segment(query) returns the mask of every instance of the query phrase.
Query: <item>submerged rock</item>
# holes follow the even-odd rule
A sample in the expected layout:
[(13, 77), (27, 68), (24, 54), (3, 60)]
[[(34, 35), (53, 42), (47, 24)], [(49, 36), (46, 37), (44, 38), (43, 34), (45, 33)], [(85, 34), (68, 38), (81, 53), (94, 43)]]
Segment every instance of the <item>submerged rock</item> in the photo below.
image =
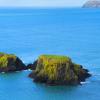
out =
[(29, 76), (29, 77), (33, 78), (34, 81), (37, 82), (45, 83), (51, 85), (76, 85), (81, 83), (79, 82), (85, 81), (86, 78), (90, 76), (90, 74), (89, 74), (87, 69), (85, 69), (80, 65), (73, 63), (70, 58), (65, 56), (49, 55), (41, 55), (38, 59), (36, 63), (35, 61), (35, 67), (36, 67)]
[(7, 72), (16, 71), (25, 70), (26, 68), (25, 64), (16, 56), (12, 54), (10, 54), (0, 53), (0, 72)]
[(100, 6), (100, 0), (90, 0), (86, 2), (83, 6), (83, 8), (99, 8)]

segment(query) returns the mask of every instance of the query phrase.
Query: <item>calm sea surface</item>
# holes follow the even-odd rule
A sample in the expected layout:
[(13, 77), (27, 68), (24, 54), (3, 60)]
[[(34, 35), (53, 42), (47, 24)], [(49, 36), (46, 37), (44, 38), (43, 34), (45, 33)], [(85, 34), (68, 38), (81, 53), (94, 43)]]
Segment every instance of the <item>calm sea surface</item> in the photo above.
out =
[(0, 51), (9, 53), (13, 53), (19, 56), (26, 64), (29, 63), (33, 62), (39, 55), (44, 54), (53, 54), (66, 55), (70, 56), (73, 60), (75, 62), (83, 65), (90, 70), (90, 72), (94, 75), (90, 78), (86, 81), (82, 86), (58, 86), (52, 87), (44, 85), (33, 83), (31, 79), (27, 77), (29, 76), (27, 75), (31, 72), (30, 71), (26, 71), (7, 74), (0, 74), (0, 100), (100, 100), (100, 9), (87, 9), (77, 8), (55, 9), (7, 9), (1, 8), (0, 11)]

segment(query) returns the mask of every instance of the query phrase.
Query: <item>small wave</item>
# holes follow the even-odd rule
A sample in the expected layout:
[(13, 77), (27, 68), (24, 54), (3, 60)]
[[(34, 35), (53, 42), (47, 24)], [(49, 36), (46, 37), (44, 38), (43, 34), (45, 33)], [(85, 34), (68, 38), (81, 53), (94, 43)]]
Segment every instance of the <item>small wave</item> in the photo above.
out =
[(5, 74), (5, 72), (2, 72), (0, 73)]
[(31, 71), (33, 70), (27, 69), (29, 70), (24, 70), (24, 72)]
[(82, 86), (84, 84), (89, 84), (90, 82), (91, 81), (87, 81), (85, 82), (81, 82)]

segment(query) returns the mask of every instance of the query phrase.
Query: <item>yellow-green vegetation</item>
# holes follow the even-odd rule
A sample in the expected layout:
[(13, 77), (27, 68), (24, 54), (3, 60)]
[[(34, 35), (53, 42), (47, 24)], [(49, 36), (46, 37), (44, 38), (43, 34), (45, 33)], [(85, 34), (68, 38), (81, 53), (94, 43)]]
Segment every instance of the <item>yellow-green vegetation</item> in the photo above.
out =
[(8, 54), (2, 53), (0, 51), (0, 68), (4, 68), (8, 66), (9, 61), (12, 60), (14, 62), (15, 62), (17, 57), (16, 56), (12, 54)]
[(38, 60), (37, 71), (39, 68), (39, 71), (42, 67), (43, 69), (41, 70), (44, 70), (44, 74), (52, 75), (49, 77), (52, 78), (50, 77), (55, 78), (53, 77), (57, 78), (55, 76), (57, 73), (56, 74), (57, 70), (60, 70), (60, 67), (65, 64), (66, 65), (68, 65), (68, 63), (71, 63), (71, 59), (68, 57), (64, 56), (50, 55), (41, 55)]
[(79, 64), (77, 64), (73, 63), (74, 67), (74, 70), (77, 75), (78, 75), (81, 69), (82, 69)]
[(86, 71), (88, 70), (83, 69), (81, 65), (73, 63), (70, 58), (66, 56), (56, 55), (41, 55), (37, 60), (36, 68), (30, 75), (31, 78), (34, 78), (34, 81), (38, 82), (42, 82), (44, 83), (57, 85), (62, 84), (67, 85), (67, 84), (71, 85), (74, 84), (78, 84), (82, 81), (83, 81), (88, 77), (91, 75)]
[(77, 76), (72, 69), (72, 68), (76, 67), (75, 71), (79, 70), (78, 69), (78, 65), (72, 63), (71, 59), (70, 58), (66, 56), (50, 55), (41, 55), (38, 60), (37, 66), (35, 72), (35, 73), (37, 76), (38, 77), (47, 77), (47, 81), (50, 80), (48, 81), (63, 82), (67, 82), (67, 83), (73, 80), (76, 81), (78, 81), (78, 77)]
[(41, 59), (45, 62), (43, 63), (47, 62), (58, 63), (68, 62), (71, 62), (71, 59), (69, 57), (65, 56), (62, 56), (58, 55), (60, 56), (56, 55), (42, 55), (38, 58)]

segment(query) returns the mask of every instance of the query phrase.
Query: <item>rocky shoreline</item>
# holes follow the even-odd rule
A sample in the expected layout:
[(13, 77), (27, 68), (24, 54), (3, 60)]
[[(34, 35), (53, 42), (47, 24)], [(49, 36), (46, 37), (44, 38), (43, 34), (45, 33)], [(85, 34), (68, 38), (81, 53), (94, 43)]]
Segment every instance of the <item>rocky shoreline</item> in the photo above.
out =
[(39, 58), (32, 64), (25, 65), (22, 61), (21, 59), (16, 56), (12, 54), (0, 53), (0, 72), (13, 72), (18, 71), (27, 70), (29, 69), (33, 71), (29, 74), (29, 77), (33, 79), (35, 82), (44, 83), (50, 85), (77, 85), (86, 80), (86, 78), (90, 77), (91, 75), (87, 69), (84, 69), (82, 65), (77, 64), (73, 63), (71, 59), (70, 58), (66, 56), (52, 55), (43, 55), (39, 56)]

